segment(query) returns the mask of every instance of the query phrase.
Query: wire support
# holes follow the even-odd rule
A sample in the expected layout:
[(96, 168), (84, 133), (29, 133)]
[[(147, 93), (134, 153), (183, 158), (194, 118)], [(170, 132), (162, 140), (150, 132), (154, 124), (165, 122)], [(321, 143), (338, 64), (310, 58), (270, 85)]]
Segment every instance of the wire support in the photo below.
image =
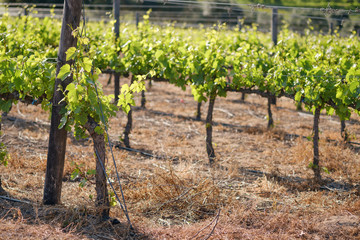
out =
[[(204, 1), (182, 0), (137, 0), (138, 6), (142, 5), (145, 2), (161, 3), (165, 7), (166, 5), (177, 4), (182, 4), (183, 6), (190, 5), (201, 5), (205, 4), (214, 6), (215, 5), (219, 6), (234, 7), (248, 7), (254, 11), (264, 9), (270, 9), (274, 8), (288, 10), (299, 10), (314, 11), (321, 12), (327, 15), (342, 12), (349, 14), (360, 14), (360, 10), (358, 7), (354, 9), (332, 8), (329, 3), (326, 7), (321, 8), (311, 7), (284, 6), (277, 5), (259, 4), (249, 4), (217, 2)], [(0, 6), (10, 6), (8, 7), (18, 6), (22, 7), (31, 6), (38, 7), (36, 6), (45, 7), (49, 7), (62, 8), (64, 4), (39, 3), (32, 4), (30, 3), (0, 3)], [(101, 8), (112, 9), (114, 5), (110, 4), (83, 4), (88, 9), (92, 8), (97, 9)], [(128, 6), (134, 7), (133, 3), (132, 5), (124, 5), (120, 6), (120, 8)]]
[(328, 13), (332, 13), (342, 11), (349, 13), (347, 14), (360, 13), (360, 9), (359, 8), (353, 9), (349, 9), (331, 8), (329, 4), (328, 4), (326, 8), (301, 7), (283, 6), (275, 5), (253, 4), (230, 3), (218, 2), (201, 1), (201, 2), (197, 1), (187, 0), (139, 0), (142, 2), (152, 2), (163, 3), (164, 5), (169, 4), (196, 4), (200, 5), (203, 4), (214, 5), (227, 6), (231, 7), (232, 6), (240, 6), (245, 7), (243, 6), (249, 7), (255, 11), (255, 10), (260, 9), (273, 9), (271, 8), (283, 9), (287, 10), (290, 9), (301, 10), (316, 11), (323, 12), (324, 14)]
[[(120, 9), (128, 13), (133, 9), (145, 10), (155, 8), (153, 9), (158, 9), (153, 13), (160, 12), (166, 12), (161, 9), (172, 9), (176, 8), (181, 9), (187, 8), (188, 9), (194, 9), (190, 11), (196, 12), (197, 10), (202, 11), (204, 6), (199, 4), (186, 4), (175, 2), (167, 2), (166, 5), (121, 5)], [(255, 8), (253, 7), (245, 9), (246, 8), (221, 5), (211, 5), (209, 9), (216, 10), (223, 10), (223, 13), (211, 13), (211, 16), (218, 14), (226, 18), (225, 14), (232, 16), (239, 14), (246, 13), (252, 13), (271, 14), (268, 10), (271, 8)], [(327, 14), (325, 10), (320, 13), (326, 16), (313, 16), (309, 15), (310, 13), (305, 14), (301, 14), (289, 12), (285, 12), (277, 13), (277, 15), (282, 16), (294, 16), (302, 18), (307, 18), (317, 20), (321, 20), (328, 21), (330, 20), (341, 21), (343, 25), (346, 22), (359, 23), (360, 21), (354, 19), (350, 19), (343, 16)], [(105, 15), (109, 10), (101, 9), (84, 8), (83, 8), (92, 13), (91, 16), (101, 13), (99, 14), (103, 17), (109, 17)], [(59, 18), (60, 9), (55, 15), (50, 14), (38, 14), (30, 13), (32, 16), (41, 18), (46, 17), (50, 17)], [(89, 19), (97, 21), (103, 20), (102, 18), (96, 17), (90, 17)], [(348, 14), (345, 10), (333, 11), (336, 13), (340, 13), (343, 11)], [(36, 8), (38, 11), (43, 10), (45, 11), (45, 8)], [(148, 1), (155, 1), (161, 2), (160, 0), (145, 0)], [(360, 10), (355, 10), (356, 13), (360, 11)], [(8, 7), (8, 11), (12, 10)], [(18, 15), (18, 12), (13, 14)], [(19, 8), (15, 9), (23, 10)]]

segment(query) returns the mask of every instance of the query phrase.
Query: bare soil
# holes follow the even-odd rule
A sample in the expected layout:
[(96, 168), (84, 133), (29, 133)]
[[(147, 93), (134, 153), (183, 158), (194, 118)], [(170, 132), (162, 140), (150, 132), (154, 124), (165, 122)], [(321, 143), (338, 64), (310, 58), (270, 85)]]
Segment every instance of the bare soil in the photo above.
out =
[[(320, 164), (330, 172), (322, 172), (323, 183), (313, 182), (313, 172), (308, 166), (312, 159), (312, 113), (305, 111), (297, 112), (294, 102), (282, 97), (273, 108), (275, 128), (267, 131), (267, 99), (254, 95), (248, 95), (244, 103), (240, 101), (241, 96), (237, 93), (229, 93), (226, 98), (217, 98), (215, 103), (213, 139), (217, 158), (214, 168), (209, 167), (205, 146), (205, 121), (195, 121), (196, 104), (189, 89), (185, 91), (166, 83), (153, 83), (146, 93), (146, 109), (134, 108), (134, 124), (130, 139), (131, 147), (139, 152), (128, 151), (114, 147), (113, 151), (128, 209), (134, 230), (130, 230), (119, 204), (111, 208), (111, 220), (101, 223), (96, 214), (94, 177), (89, 175), (84, 187), (78, 186), (82, 178), (71, 179), (71, 174), (77, 165), (83, 174), (96, 167), (91, 138), (76, 140), (69, 132), (61, 205), (43, 206), (42, 199), (50, 122), (48, 113), (36, 106), (17, 104), (2, 121), (3, 135), (0, 139), (8, 148), (10, 158), (8, 167), (0, 166), (3, 192), (0, 198), (0, 239), (312, 239), (360, 239), (360, 161), (359, 154), (360, 118), (355, 113), (347, 124), (352, 143), (344, 143), (340, 135), (340, 121), (336, 116), (320, 115)], [(109, 132), (111, 141), (122, 147), (121, 138), (127, 120), (125, 113), (119, 112), (116, 118), (111, 119)], [(121, 188), (116, 181), (116, 173), (109, 150), (108, 155), (108, 172), (118, 194)], [(202, 119), (206, 118), (207, 104), (202, 105)], [(105, 92), (112, 93), (113, 84), (104, 87)], [(136, 96), (136, 102), (140, 104), (140, 96)], [(117, 219), (121, 222), (115, 225), (113, 219)], [(101, 79), (105, 85), (108, 77)], [(129, 79), (121, 79), (122, 83)]]

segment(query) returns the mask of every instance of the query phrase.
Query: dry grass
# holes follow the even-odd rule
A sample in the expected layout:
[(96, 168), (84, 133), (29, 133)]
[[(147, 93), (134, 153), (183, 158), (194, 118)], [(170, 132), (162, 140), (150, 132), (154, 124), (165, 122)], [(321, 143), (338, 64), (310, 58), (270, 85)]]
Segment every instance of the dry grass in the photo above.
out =
[[(360, 239), (360, 168), (359, 147), (342, 143), (339, 132), (340, 124), (336, 117), (321, 116), (320, 164), (329, 170), (330, 174), (323, 173), (324, 181), (321, 185), (312, 182), (312, 171), (307, 166), (312, 160), (312, 142), (305, 138), (311, 134), (313, 116), (305, 112), (296, 112), (293, 102), (283, 98), (279, 99), (277, 107), (273, 108), (276, 127), (272, 130), (266, 130), (266, 102), (256, 96), (248, 96), (245, 103), (239, 103), (240, 95), (231, 92), (226, 99), (220, 98), (216, 100), (214, 116), (214, 143), (217, 156), (216, 166), (210, 170), (205, 150), (205, 124), (193, 120), (196, 107), (189, 90), (184, 92), (173, 86), (163, 83), (155, 83), (147, 94), (148, 101), (146, 110), (136, 109), (134, 113), (134, 128), (131, 137), (131, 147), (149, 152), (162, 158), (158, 159), (146, 157), (141, 154), (114, 149), (114, 153), (134, 230), (130, 231), (119, 205), (111, 209), (111, 216), (120, 220), (121, 224), (112, 225), (111, 221), (99, 222), (93, 197), (95, 193), (92, 176), (83, 188), (79, 187), (79, 179), (71, 180), (70, 176), (75, 167), (72, 162), (78, 164), (83, 173), (95, 166), (91, 139), (77, 141), (69, 135), (63, 183), (62, 204), (54, 207), (43, 206), (41, 202), (46, 162), (49, 123), (48, 114), (37, 107), (18, 104), (3, 121), (4, 136), (0, 138), (8, 147), (11, 157), (8, 167), (0, 167), (2, 181), (8, 197), (24, 201), (16, 202), (0, 199), (0, 239), (203, 239), (209, 236), (216, 239)], [(110, 120), (110, 138), (118, 142), (127, 118), (122, 112)], [(353, 137), (360, 136), (359, 118), (355, 114), (347, 126)], [(111, 179), (117, 179), (109, 156), (108, 168)], [(207, 103), (203, 107), (203, 119), (206, 112)], [(104, 91), (111, 92), (111, 84)]]

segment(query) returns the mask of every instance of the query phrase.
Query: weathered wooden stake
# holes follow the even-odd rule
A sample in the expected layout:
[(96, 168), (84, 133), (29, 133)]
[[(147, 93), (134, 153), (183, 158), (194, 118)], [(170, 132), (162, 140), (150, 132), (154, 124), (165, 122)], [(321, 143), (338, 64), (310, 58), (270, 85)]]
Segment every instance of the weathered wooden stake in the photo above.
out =
[[(60, 78), (55, 80), (55, 90), (53, 100), (51, 123), (48, 149), (47, 162), (43, 200), (44, 204), (56, 204), (60, 203), (62, 183), (66, 146), (67, 132), (65, 128), (59, 129), (60, 120), (62, 116), (59, 111), (65, 107), (65, 102), (58, 103), (64, 98), (63, 92), (58, 90), (60, 86), (64, 89), (72, 80), (72, 76), (68, 76), (63, 82)], [(60, 44), (58, 52), (57, 75), (59, 72), (61, 67), (66, 63), (73, 64), (73, 61), (66, 62), (66, 51), (71, 47), (75, 47), (77, 43), (77, 39), (72, 36), (72, 29), (77, 29), (80, 23), (82, 0), (64, 0), (64, 8), (62, 26), (61, 31)]]
[(29, 14), (28, 9), (29, 5), (25, 5), (24, 8), (24, 16), (28, 16), (28, 12)]
[(113, 3), (113, 10), (115, 23), (114, 24), (114, 31), (116, 39), (119, 37), (120, 33), (120, 0), (114, 0)]
[[(115, 39), (116, 44), (118, 40), (120, 35), (120, 0), (114, 0), (113, 3), (114, 20), (115, 20), (114, 27)], [(115, 102), (117, 102), (120, 91), (120, 74), (115, 72), (114, 77), (114, 88)]]
[[(141, 91), (141, 108), (146, 108), (146, 97), (145, 90)], [(135, 21), (136, 27), (138, 30), (140, 16), (138, 12), (136, 12), (135, 15)], [(149, 81), (151, 81), (150, 79)]]
[(272, 99), (272, 97), (268, 97), (268, 124), (267, 128), (269, 129), (274, 127), (274, 122), (271, 109)]
[[(272, 11), (271, 29), (272, 31), (272, 40), (274, 44), (274, 46), (277, 45), (278, 39), (278, 12), (277, 8), (273, 8)], [(272, 114), (271, 105), (276, 105), (276, 96), (272, 96), (268, 97), (268, 128), (272, 128), (274, 126), (274, 122)]]
[(319, 125), (321, 108), (319, 107), (317, 108), (316, 108), (314, 117), (313, 132), (314, 136), (313, 137), (313, 155), (314, 153), (313, 159), (313, 163), (312, 168), (314, 172), (314, 176), (316, 181), (320, 181), (321, 180), (321, 176), (319, 164), (319, 158), (320, 160), (319, 153)]
[(272, 36), (272, 40), (275, 46), (276, 44), (277, 46), (278, 38), (278, 12), (277, 8), (273, 8), (272, 11), (272, 19), (271, 24)]
[(241, 31), (242, 27), (241, 18), (239, 15), (237, 18), (237, 23), (238, 31)]
[(215, 158), (215, 153), (212, 142), (212, 131), (213, 119), (212, 121), (213, 116), (213, 112), (216, 96), (216, 94), (211, 94), (209, 98), (209, 102), (208, 111), (206, 119), (206, 147), (210, 165), (213, 165)]
[[(277, 45), (278, 39), (278, 10), (275, 8), (273, 8), (272, 11), (272, 19), (271, 23), (272, 35), (272, 40), (274, 44), (274, 46)], [(272, 96), (274, 97), (271, 97), (271, 104), (276, 105), (276, 96)]]
[(120, 92), (120, 74), (116, 72), (114, 74), (114, 87), (115, 103), (119, 102), (118, 101)]
[(138, 29), (139, 21), (140, 17), (138, 12), (136, 12), (135, 15), (135, 20), (136, 26)]
[(330, 22), (329, 27), (329, 34), (332, 35), (334, 34), (334, 23), (332, 22)]

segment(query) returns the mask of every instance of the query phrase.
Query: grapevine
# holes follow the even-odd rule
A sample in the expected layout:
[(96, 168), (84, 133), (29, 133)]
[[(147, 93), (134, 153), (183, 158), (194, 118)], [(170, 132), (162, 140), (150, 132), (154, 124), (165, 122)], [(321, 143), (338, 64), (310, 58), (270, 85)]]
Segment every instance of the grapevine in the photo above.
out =
[[(183, 89), (190, 87), (196, 101), (201, 102), (226, 96), (228, 91), (257, 94), (263, 97), (284, 96), (295, 100), (297, 104), (301, 103), (314, 114), (317, 109), (324, 110), (330, 115), (335, 113), (342, 120), (348, 120), (353, 111), (357, 112), (360, 108), (360, 88), (358, 64), (359, 60), (359, 44), (355, 34), (345, 38), (336, 35), (328, 36), (314, 34), (307, 31), (303, 36), (285, 29), (280, 33), (279, 44), (273, 46), (269, 35), (257, 32), (256, 26), (248, 27), (241, 32), (235, 32), (229, 29), (225, 25), (217, 26), (212, 29), (200, 29), (189, 31), (185, 29), (178, 29), (171, 25), (162, 28), (149, 23), (149, 12), (144, 17), (144, 22), (140, 23), (138, 28), (129, 24), (122, 25), (120, 37), (117, 41), (108, 24), (103, 22), (88, 24), (87, 38), (80, 41), (85, 41), (86, 49), (70, 49), (67, 58), (77, 62), (73, 69), (65, 64), (59, 78), (74, 74), (74, 82), (64, 89), (66, 106), (60, 127), (74, 130), (76, 136), (84, 136), (85, 132), (84, 126), (89, 116), (100, 123), (98, 130), (101, 134), (108, 120), (118, 109), (111, 103), (114, 96), (104, 96), (100, 85), (96, 80), (101, 72), (115, 72), (125, 75), (131, 74), (134, 79), (141, 80), (132, 86), (124, 86), (119, 98), (119, 106), (128, 113), (134, 102), (127, 93), (144, 89), (141, 83), (144, 79), (165, 80)], [(13, 18), (3, 15), (0, 25), (6, 34), (1, 35), (1, 42), (5, 44), (0, 53), (0, 85), (1, 109), (6, 112), (14, 102), (21, 101), (34, 104), (41, 104), (44, 109), (49, 108), (53, 92), (53, 82), (55, 78), (55, 65), (51, 60), (55, 55), (56, 40), (59, 33), (38, 24), (24, 26), (26, 18)], [(104, 110), (104, 119), (100, 118), (98, 101), (95, 94), (95, 85), (99, 92), (101, 106)], [(34, 44), (25, 38), (24, 34), (30, 34), (42, 44)], [(42, 21), (57, 24), (56, 20), (49, 18)], [(207, 130), (212, 122), (206, 122)], [(35, 24), (40, 20), (34, 19)], [(23, 45), (27, 47), (18, 48)]]

